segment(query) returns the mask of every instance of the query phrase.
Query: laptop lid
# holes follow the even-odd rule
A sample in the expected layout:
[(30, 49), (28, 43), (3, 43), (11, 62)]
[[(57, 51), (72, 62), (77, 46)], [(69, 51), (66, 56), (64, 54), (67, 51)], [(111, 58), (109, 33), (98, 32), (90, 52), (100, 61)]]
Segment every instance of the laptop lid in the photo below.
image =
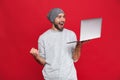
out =
[(80, 33), (80, 41), (90, 40), (91, 39), (100, 38), (101, 36), (102, 20), (102, 18), (94, 18), (90, 19), (87, 19), (81, 20), (81, 24)]

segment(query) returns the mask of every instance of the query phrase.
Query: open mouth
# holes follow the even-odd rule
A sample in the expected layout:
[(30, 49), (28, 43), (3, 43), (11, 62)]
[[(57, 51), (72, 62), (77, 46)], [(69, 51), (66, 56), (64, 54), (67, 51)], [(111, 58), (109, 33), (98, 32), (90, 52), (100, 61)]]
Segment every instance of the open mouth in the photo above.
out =
[(64, 26), (64, 22), (59, 22), (59, 24), (62, 28)]

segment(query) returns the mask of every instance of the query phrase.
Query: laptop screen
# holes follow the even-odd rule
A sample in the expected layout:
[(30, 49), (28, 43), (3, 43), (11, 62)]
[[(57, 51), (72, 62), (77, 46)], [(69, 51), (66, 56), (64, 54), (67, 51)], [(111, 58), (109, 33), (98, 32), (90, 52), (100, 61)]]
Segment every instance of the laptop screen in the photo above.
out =
[(80, 41), (90, 40), (91, 39), (100, 38), (101, 36), (101, 30), (102, 22), (102, 18), (91, 18), (93, 19), (89, 19), (81, 20), (81, 24), (80, 33)]

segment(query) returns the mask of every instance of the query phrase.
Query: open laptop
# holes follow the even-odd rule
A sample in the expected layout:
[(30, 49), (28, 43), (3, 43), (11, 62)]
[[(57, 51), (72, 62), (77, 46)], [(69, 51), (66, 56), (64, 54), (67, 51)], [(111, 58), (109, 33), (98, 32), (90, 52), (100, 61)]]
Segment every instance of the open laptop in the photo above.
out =
[[(90, 19), (87, 19), (81, 20), (81, 24), (80, 33), (80, 41), (84, 41), (94, 39), (102, 37), (101, 36), (102, 20), (102, 18), (94, 18)], [(67, 42), (69, 43), (73, 43), (78, 41), (71, 41), (73, 42)]]

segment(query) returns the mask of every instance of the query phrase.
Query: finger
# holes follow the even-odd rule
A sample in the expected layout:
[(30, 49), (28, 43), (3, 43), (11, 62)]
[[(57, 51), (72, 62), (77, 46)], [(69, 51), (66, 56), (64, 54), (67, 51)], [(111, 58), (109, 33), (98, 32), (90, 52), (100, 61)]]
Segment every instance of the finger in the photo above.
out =
[(34, 53), (34, 49), (36, 48), (31, 48), (30, 52), (31, 54)]
[(84, 44), (90, 41), (91, 40), (86, 40), (84, 41), (80, 42), (83, 44)]

